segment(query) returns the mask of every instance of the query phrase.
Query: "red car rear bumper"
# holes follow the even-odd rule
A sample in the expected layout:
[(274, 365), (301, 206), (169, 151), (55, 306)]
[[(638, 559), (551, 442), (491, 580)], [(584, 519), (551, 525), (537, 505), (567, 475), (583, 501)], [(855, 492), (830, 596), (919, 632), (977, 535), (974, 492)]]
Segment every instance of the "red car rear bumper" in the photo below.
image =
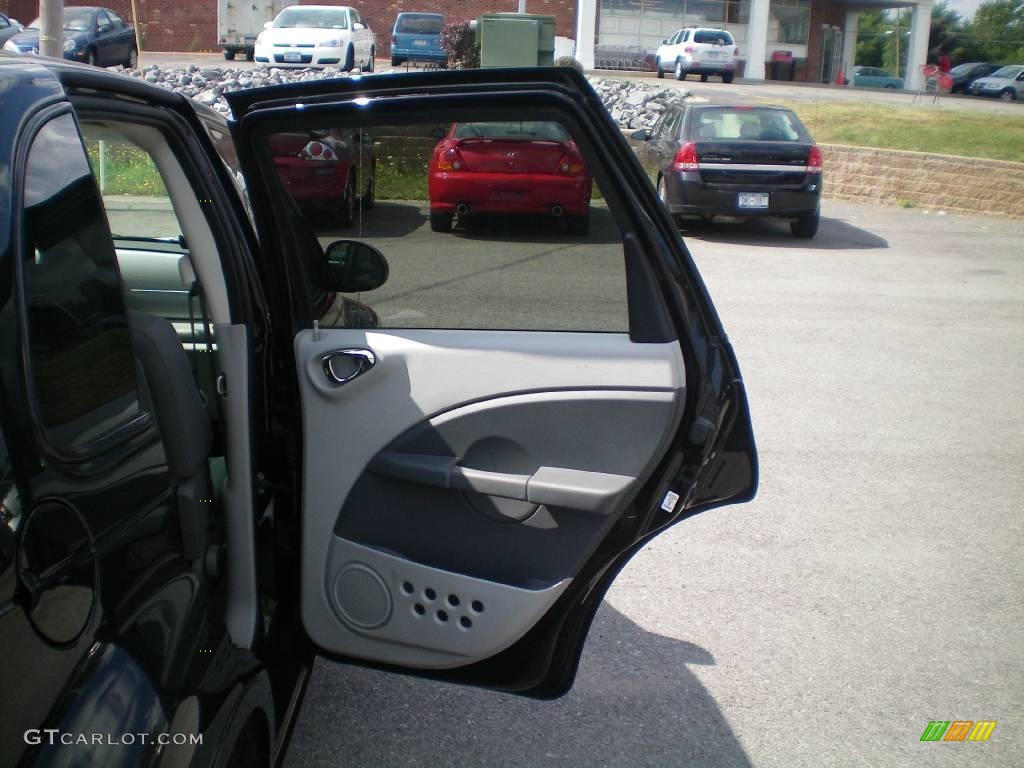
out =
[(347, 177), (347, 164), (340, 162), (312, 162), (298, 158), (287, 158), (275, 157), (274, 162), (282, 183), (294, 200), (301, 203), (329, 203), (343, 199)]
[(589, 176), (563, 176), (551, 174), (514, 174), (434, 171), (429, 174), (428, 185), (431, 212), (443, 214), (455, 213), (459, 204), (465, 204), (471, 213), (492, 214), (537, 214), (552, 213), (556, 206), (560, 206), (564, 215), (581, 216), (587, 212), (591, 194), (591, 180)]

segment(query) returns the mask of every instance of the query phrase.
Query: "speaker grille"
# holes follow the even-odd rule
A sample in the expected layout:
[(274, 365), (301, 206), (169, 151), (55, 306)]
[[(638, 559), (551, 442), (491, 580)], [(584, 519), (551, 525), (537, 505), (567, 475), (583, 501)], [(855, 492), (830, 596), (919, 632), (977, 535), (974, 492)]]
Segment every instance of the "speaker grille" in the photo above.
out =
[(334, 584), (334, 599), (339, 612), (344, 620), (358, 628), (371, 629), (384, 625), (390, 619), (392, 604), (390, 592), (382, 578), (372, 569), (362, 563), (354, 563), (346, 566), (339, 572)]

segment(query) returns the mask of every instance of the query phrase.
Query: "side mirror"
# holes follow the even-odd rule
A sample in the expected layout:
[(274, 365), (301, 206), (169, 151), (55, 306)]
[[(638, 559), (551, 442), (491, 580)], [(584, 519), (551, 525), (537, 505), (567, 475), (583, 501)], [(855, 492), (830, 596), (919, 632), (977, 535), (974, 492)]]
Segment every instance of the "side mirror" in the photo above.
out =
[(638, 141), (647, 141), (651, 138), (645, 129), (639, 129), (641, 130), (634, 131), (631, 135), (631, 139)]
[(361, 31), (365, 29), (365, 25), (362, 25), (364, 24), (358, 22), (354, 22), (353, 25), (353, 30), (356, 31)]
[(268, 21), (264, 23), (263, 27), (264, 29), (268, 29), (272, 28), (273, 24), (273, 21)]
[(443, 128), (437, 127), (431, 130), (430, 135), (433, 139), (438, 140), (438, 141), (444, 138), (447, 132)]
[(662, 40), (662, 44), (668, 44), (668, 40), (667, 38)]
[(375, 248), (359, 241), (341, 240), (331, 243), (326, 250), (331, 287), (341, 293), (353, 293), (373, 290), (384, 284), (389, 276), (389, 268), (386, 258)]

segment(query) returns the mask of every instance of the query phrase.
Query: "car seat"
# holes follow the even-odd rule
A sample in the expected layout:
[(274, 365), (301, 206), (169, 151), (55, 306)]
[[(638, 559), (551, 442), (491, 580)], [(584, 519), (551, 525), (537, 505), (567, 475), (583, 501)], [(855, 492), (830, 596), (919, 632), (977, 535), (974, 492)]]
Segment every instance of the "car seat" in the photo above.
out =
[(139, 385), (149, 396), (163, 443), (169, 472), (174, 483), (184, 556), (189, 560), (197, 560), (205, 555), (212, 494), (209, 458), (213, 440), (212, 428), (201, 398), (185, 351), (171, 323), (162, 317), (132, 311), (127, 313), (132, 348), (143, 380)]

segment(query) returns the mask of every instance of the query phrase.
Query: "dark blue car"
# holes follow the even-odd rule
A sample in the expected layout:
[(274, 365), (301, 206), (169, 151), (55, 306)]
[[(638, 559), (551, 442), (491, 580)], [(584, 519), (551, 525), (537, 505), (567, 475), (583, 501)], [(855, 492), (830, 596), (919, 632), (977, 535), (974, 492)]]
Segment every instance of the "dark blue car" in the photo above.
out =
[[(99, 7), (66, 7), (63, 12), (63, 58), (104, 67), (122, 65), (135, 69), (138, 58), (134, 28), (126, 23), (113, 11)], [(4, 46), (5, 50), (18, 53), (39, 54), (40, 21), (37, 17), (24, 31), (11, 37)]]
[(393, 31), (391, 53), (393, 67), (409, 61), (417, 61), (435, 64), (443, 68), (447, 67), (447, 53), (441, 45), (441, 34), (444, 24), (444, 18), (441, 14), (425, 13), (399, 13)]

